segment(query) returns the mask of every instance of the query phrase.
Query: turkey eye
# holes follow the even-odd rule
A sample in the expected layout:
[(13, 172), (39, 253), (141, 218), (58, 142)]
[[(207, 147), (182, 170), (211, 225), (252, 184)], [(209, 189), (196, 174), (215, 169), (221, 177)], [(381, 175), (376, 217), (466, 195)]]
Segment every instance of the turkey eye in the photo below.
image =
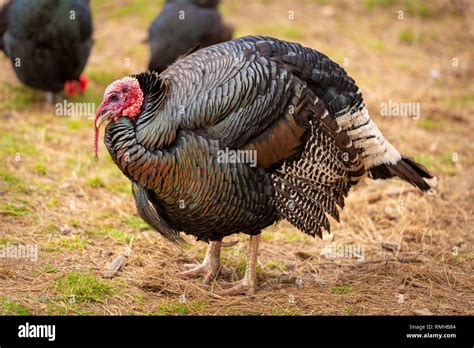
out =
[(118, 101), (118, 96), (116, 94), (112, 94), (109, 99), (110, 101), (114, 102)]

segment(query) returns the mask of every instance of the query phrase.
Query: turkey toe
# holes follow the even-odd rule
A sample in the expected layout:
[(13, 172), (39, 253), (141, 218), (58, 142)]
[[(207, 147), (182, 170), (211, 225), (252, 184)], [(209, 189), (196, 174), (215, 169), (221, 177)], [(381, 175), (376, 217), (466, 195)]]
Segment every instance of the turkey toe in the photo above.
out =
[(226, 283), (220, 284), (223, 289), (223, 290), (216, 292), (217, 295), (222, 296), (233, 296), (242, 295), (253, 296), (255, 292), (255, 285), (252, 285), (247, 283), (243, 280), (233, 283)]

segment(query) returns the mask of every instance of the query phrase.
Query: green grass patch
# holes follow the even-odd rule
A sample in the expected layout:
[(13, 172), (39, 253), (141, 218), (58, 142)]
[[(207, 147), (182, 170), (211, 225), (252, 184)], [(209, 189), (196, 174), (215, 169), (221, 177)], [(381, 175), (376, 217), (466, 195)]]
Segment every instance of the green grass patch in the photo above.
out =
[(7, 203), (0, 207), (0, 213), (2, 214), (14, 216), (27, 216), (30, 212), (29, 208), (23, 204), (19, 204)]
[(60, 306), (53, 303), (49, 303), (47, 304), (46, 313), (49, 315), (67, 315), (68, 313), (68, 308), (64, 306)]
[(46, 203), (46, 206), (49, 208), (54, 208), (58, 206), (59, 204), (59, 199), (56, 197), (51, 197), (51, 199), (50, 197)]
[[(224, 18), (233, 15), (239, 11), (242, 5), (244, 5), (244, 4), (238, 1), (223, 1), (219, 7), (219, 11)], [(236, 35), (236, 31), (234, 28), (234, 37), (240, 37)]]
[(280, 261), (273, 260), (269, 260), (269, 261), (265, 263), (264, 267), (272, 270), (276, 270), (280, 272), (282, 272), (286, 271), (287, 267), (287, 266), (284, 262)]
[(81, 225), (81, 221), (77, 219), (73, 218), (69, 218), (71, 219), (68, 219), (68, 224), (74, 227), (80, 227)]
[(109, 11), (108, 16), (110, 18), (137, 17), (142, 20), (147, 22), (153, 20), (159, 13), (163, 4), (163, 0), (154, 1), (144, 0), (135, 0), (126, 6), (114, 7), (112, 11)]
[(297, 308), (292, 308), (276, 307), (272, 312), (273, 315), (278, 316), (294, 316), (299, 315), (299, 312)]
[(6, 170), (4, 169), (0, 169), (0, 179), (7, 183), (7, 184), (11, 184), (13, 185), (18, 184), (22, 182), (22, 178), (19, 177), (12, 174)]
[(71, 303), (86, 302), (94, 301), (97, 302), (103, 302), (105, 296), (113, 294), (117, 291), (111, 281), (98, 278), (98, 277), (91, 273), (72, 272), (55, 281), (51, 287), (58, 292), (61, 297), (61, 300), (65, 300)]
[(397, 2), (397, 0), (364, 0), (363, 3), (365, 8), (369, 10), (374, 10), (378, 8), (382, 8), (392, 6), (396, 4)]
[(36, 270), (33, 272), (33, 276), (38, 276), (42, 274), (50, 274), (59, 273), (59, 269), (48, 263), (48, 264), (43, 265), (40, 269)]
[[(95, 177), (99, 178), (97, 187), (101, 187), (105, 188), (110, 192), (124, 193), (130, 196), (131, 192), (131, 185), (129, 180), (118, 172), (117, 168), (113, 162), (108, 154), (104, 156), (104, 159), (107, 159), (107, 163), (103, 167), (105, 170)], [(95, 185), (96, 183), (93, 177), (90, 184)]]
[(25, 316), (29, 316), (33, 314), (25, 307), (9, 299), (5, 298), (0, 298), (0, 314), (3, 315)]
[(0, 139), (0, 156), (11, 156), (15, 158), (18, 156), (19, 161), (21, 161), (23, 156), (36, 155), (38, 152), (34, 144), (29, 143), (26, 139), (19, 139), (17, 136), (10, 133), (3, 133)]
[(0, 237), (0, 248), (5, 247), (3, 246), (8, 246), (12, 244), (13, 244), (10, 239), (9, 239), (5, 237)]
[(53, 191), (53, 188), (56, 192), (57, 187), (51, 184), (43, 182), (36, 182), (35, 185), (35, 192), (49, 193), (49, 192)]
[(109, 237), (115, 242), (121, 244), (129, 244), (131, 241), (133, 237), (126, 233), (120, 230), (114, 229), (109, 229), (108, 232), (107, 231)]
[[(122, 77), (131, 74), (126, 69), (120, 70), (114, 69), (108, 70), (92, 68), (88, 69), (88, 73), (92, 81), (102, 86), (107, 86), (112, 82)], [(99, 102), (101, 101), (103, 94), (103, 89), (99, 88), (98, 89), (90, 92), (90, 93), (94, 93), (95, 97), (99, 98)], [(85, 101), (91, 101), (89, 96)]]
[(368, 42), (368, 47), (372, 49), (373, 50), (377, 51), (381, 51), (385, 49), (385, 44), (383, 41), (379, 40), (373, 40)]
[[(29, 193), (30, 191), (27, 187), (25, 181), (20, 177), (10, 173), (10, 172), (5, 169), (0, 169), (0, 186), (4, 186), (9, 189), (14, 190), (17, 192), (22, 193)], [(1, 158), (0, 161), (2, 160)]]
[(46, 245), (47, 246), (43, 246), (39, 249), (43, 252), (56, 252), (61, 250), (60, 247), (56, 246)]
[(289, 40), (300, 40), (305, 37), (304, 33), (297, 28), (293, 26), (289, 26), (281, 25), (277, 26), (271, 25), (266, 25), (264, 26), (257, 26), (255, 29), (255, 33), (258, 35), (268, 35), (278, 37)]
[(7, 97), (2, 99), (0, 105), (1, 108), (7, 110), (16, 110), (20, 111), (37, 102), (40, 100), (40, 96), (39, 92), (27, 87), (19, 82), (17, 83), (3, 82), (3, 86), (0, 88), (4, 88), (7, 92)]
[(331, 4), (331, 0), (311, 0), (311, 2), (316, 4), (323, 5), (329, 5)]
[(87, 182), (88, 185), (94, 188), (105, 188), (105, 184), (102, 179), (98, 176), (94, 176), (94, 177), (88, 179)]
[(456, 168), (452, 159), (452, 153), (447, 153), (440, 156), (435, 157), (431, 155), (424, 154), (420, 154), (415, 156), (415, 160), (426, 166), (430, 170), (432, 174), (436, 175), (438, 173), (453, 175), (458, 172)]
[(125, 182), (121, 181), (117, 183), (116, 183), (112, 186), (115, 188), (109, 191), (115, 192), (114, 191), (127, 194), (131, 194), (131, 186), (129, 182)]
[(402, 3), (403, 8), (409, 15), (413, 15), (418, 16), (424, 18), (431, 18), (436, 16), (436, 12), (433, 7), (430, 6), (432, 5), (430, 1), (420, 0), (403, 0)]
[(425, 129), (432, 129), (437, 128), (436, 122), (431, 119), (425, 118), (421, 118), (417, 121), (419, 126)]
[(110, 218), (114, 216), (115, 216), (116, 212), (114, 211), (104, 211), (99, 213), (99, 217), (102, 219), (103, 218), (105, 219)]
[(294, 229), (282, 229), (278, 239), (281, 239), (289, 242), (300, 241), (304, 241), (306, 237), (305, 234), (298, 230)]
[(364, 0), (363, 3), (365, 8), (369, 10), (383, 9), (397, 5), (397, 10), (403, 10), (407, 15), (414, 16), (418, 16), (424, 18), (431, 18), (436, 16), (437, 14), (435, 10), (431, 5), (430, 1), (420, 0)]
[(52, 234), (57, 232), (58, 228), (56, 224), (52, 223), (50, 223), (45, 227), (41, 229), (41, 233), (46, 234)]
[(441, 101), (444, 106), (451, 107), (462, 107), (460, 108), (472, 106), (474, 103), (474, 95), (464, 95), (462, 96), (454, 96), (444, 97)]
[(71, 251), (74, 250), (83, 250), (86, 245), (87, 245), (87, 241), (83, 239), (82, 239), (77, 235), (73, 235), (73, 236), (66, 238), (62, 238), (57, 244)]
[[(243, 277), (245, 273), (247, 263), (246, 260), (243, 260), (239, 262), (236, 268), (236, 273), (239, 278), (239, 279)], [(263, 278), (265, 274), (262, 268), (258, 263), (256, 269), (257, 277)]]
[(38, 162), (33, 165), (33, 171), (38, 174), (41, 175), (47, 175), (48, 171), (48, 170), (45, 164), (41, 162)]
[(99, 315), (103, 315), (103, 313), (98, 313), (93, 310), (89, 310), (81, 308), (81, 306), (75, 303), (63, 302), (60, 305), (50, 302), (47, 303), (46, 313), (49, 315), (73, 315), (71, 314), (84, 316)]
[(133, 237), (127, 233), (109, 226), (101, 226), (98, 228), (92, 228), (85, 230), (85, 233), (97, 237), (104, 237), (106, 236), (115, 242), (121, 244), (128, 244), (132, 241)]
[(181, 302), (173, 300), (174, 301), (169, 301), (161, 303), (151, 315), (186, 315), (202, 311), (208, 307), (207, 303), (194, 301)]
[(86, 125), (86, 123), (79, 120), (71, 120), (68, 127), (71, 130), (79, 130), (85, 127)]
[(330, 289), (330, 291), (331, 293), (340, 295), (341, 294), (346, 294), (352, 291), (353, 291), (353, 287), (351, 285), (347, 284), (340, 284)]
[(138, 306), (143, 307), (145, 304), (145, 299), (143, 295), (134, 295), (133, 297), (134, 301)]
[(41, 267), (40, 271), (44, 273), (58, 273), (59, 271), (59, 269), (50, 264), (47, 264), (42, 267)]
[(414, 34), (411, 30), (407, 29), (404, 29), (399, 32), (399, 41), (404, 44), (410, 45), (414, 43), (415, 39), (415, 35)]
[[(78, 94), (74, 96), (68, 98), (71, 98), (70, 102), (79, 103), (94, 103), (97, 107), (102, 100), (104, 90), (104, 86), (108, 85), (108, 83), (101, 83), (99, 87), (97, 84), (91, 83), (87, 89), (84, 94)], [(79, 127), (77, 129), (83, 128), (91, 124), (92, 121), (84, 117), (84, 115), (81, 115), (81, 119), (80, 123), (83, 125), (77, 125), (69, 126), (74, 128), (75, 126)], [(87, 112), (88, 110), (86, 107), (82, 112)], [(121, 76), (127, 75), (126, 73)], [(112, 79), (109, 83), (113, 81)], [(79, 120), (75, 120), (73, 121), (77, 121)]]
[(140, 218), (135, 216), (129, 216), (131, 217), (127, 217), (126, 220), (127, 225), (131, 227), (132, 228), (140, 230), (145, 230), (150, 229), (150, 226)]
[(396, 4), (397, 2), (397, 0), (364, 0), (363, 3), (366, 9), (371, 10), (378, 8), (382, 8), (392, 6)]
[(90, 228), (83, 231), (87, 234), (96, 237), (100, 237), (107, 236), (107, 231), (103, 229), (99, 228)]
[(461, 263), (468, 262), (474, 259), (474, 257), (472, 254), (468, 253), (462, 253), (464, 254), (453, 255), (453, 260), (457, 263)]
[(283, 36), (291, 40), (300, 40), (304, 38), (305, 36), (303, 32), (302, 32), (298, 29), (294, 27), (288, 27), (286, 28), (285, 28), (283, 32), (282, 31)]
[(45, 129), (44, 135), (44, 139), (46, 142), (50, 142), (59, 141), (61, 139), (60, 135), (51, 133), (52, 132), (47, 132)]

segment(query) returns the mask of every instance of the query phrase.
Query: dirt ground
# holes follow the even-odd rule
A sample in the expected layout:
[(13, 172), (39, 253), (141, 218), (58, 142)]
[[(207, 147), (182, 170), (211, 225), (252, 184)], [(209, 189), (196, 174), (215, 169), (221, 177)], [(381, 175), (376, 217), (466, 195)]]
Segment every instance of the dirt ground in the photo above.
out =
[[(201, 261), (207, 246), (188, 237), (189, 245), (182, 249), (165, 241), (137, 217), (128, 181), (113, 164), (102, 144), (97, 164), (92, 155), (92, 124), (87, 115), (57, 117), (54, 106), (45, 102), (43, 94), (22, 86), (16, 78), (7, 59), (0, 56), (0, 242), (4, 255), (0, 259), (0, 314), (195, 315), (403, 315), (420, 314), (451, 315), (474, 314), (473, 192), (474, 152), (473, 131), (474, 89), (472, 4), (468, 1), (433, 1), (427, 2), (402, 0), (328, 1), (299, 1), (255, 0), (249, 1), (224, 1), (220, 11), (235, 28), (235, 36), (262, 34), (298, 42), (321, 51), (343, 66), (358, 83), (372, 117), (384, 134), (402, 153), (413, 156), (437, 175), (438, 185), (434, 191), (424, 195), (399, 180), (364, 182), (349, 195), (339, 223), (332, 222), (332, 234), (321, 240), (308, 237), (285, 222), (264, 230), (259, 259), (259, 287), (255, 297), (220, 298), (212, 294), (218, 283), (206, 287), (198, 280), (182, 280), (175, 276), (187, 261)], [(99, 103), (105, 87), (117, 77), (145, 70), (149, 50), (143, 42), (148, 25), (162, 6), (156, 1), (92, 1), (95, 29), (93, 51), (85, 71), (90, 80), (90, 87), (86, 95), (67, 99), (72, 103)], [(223, 264), (233, 272), (232, 278), (241, 277), (245, 264), (247, 238), (241, 234), (227, 238), (238, 243), (223, 250)], [(417, 117), (383, 116), (382, 108), (388, 104), (413, 103), (421, 107)], [(122, 254), (129, 255), (125, 265), (113, 279), (102, 279), (101, 274), (112, 260)], [(27, 253), (5, 255), (6, 248)]]

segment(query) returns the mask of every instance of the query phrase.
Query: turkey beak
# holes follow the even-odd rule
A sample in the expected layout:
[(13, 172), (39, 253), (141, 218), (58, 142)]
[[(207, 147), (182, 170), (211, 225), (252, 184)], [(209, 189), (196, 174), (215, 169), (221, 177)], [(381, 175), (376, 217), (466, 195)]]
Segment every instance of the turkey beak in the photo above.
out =
[(100, 112), (96, 120), (96, 126), (99, 130), (103, 123), (104, 123), (108, 122), (113, 114), (113, 112), (114, 111), (105, 109), (105, 110), (100, 111)]
[(99, 131), (101, 126), (104, 122), (108, 122), (111, 118), (113, 114), (113, 110), (104, 109), (103, 110), (101, 105), (96, 113), (94, 121), (94, 142), (93, 147), (94, 155), (97, 162), (98, 158), (98, 143)]

